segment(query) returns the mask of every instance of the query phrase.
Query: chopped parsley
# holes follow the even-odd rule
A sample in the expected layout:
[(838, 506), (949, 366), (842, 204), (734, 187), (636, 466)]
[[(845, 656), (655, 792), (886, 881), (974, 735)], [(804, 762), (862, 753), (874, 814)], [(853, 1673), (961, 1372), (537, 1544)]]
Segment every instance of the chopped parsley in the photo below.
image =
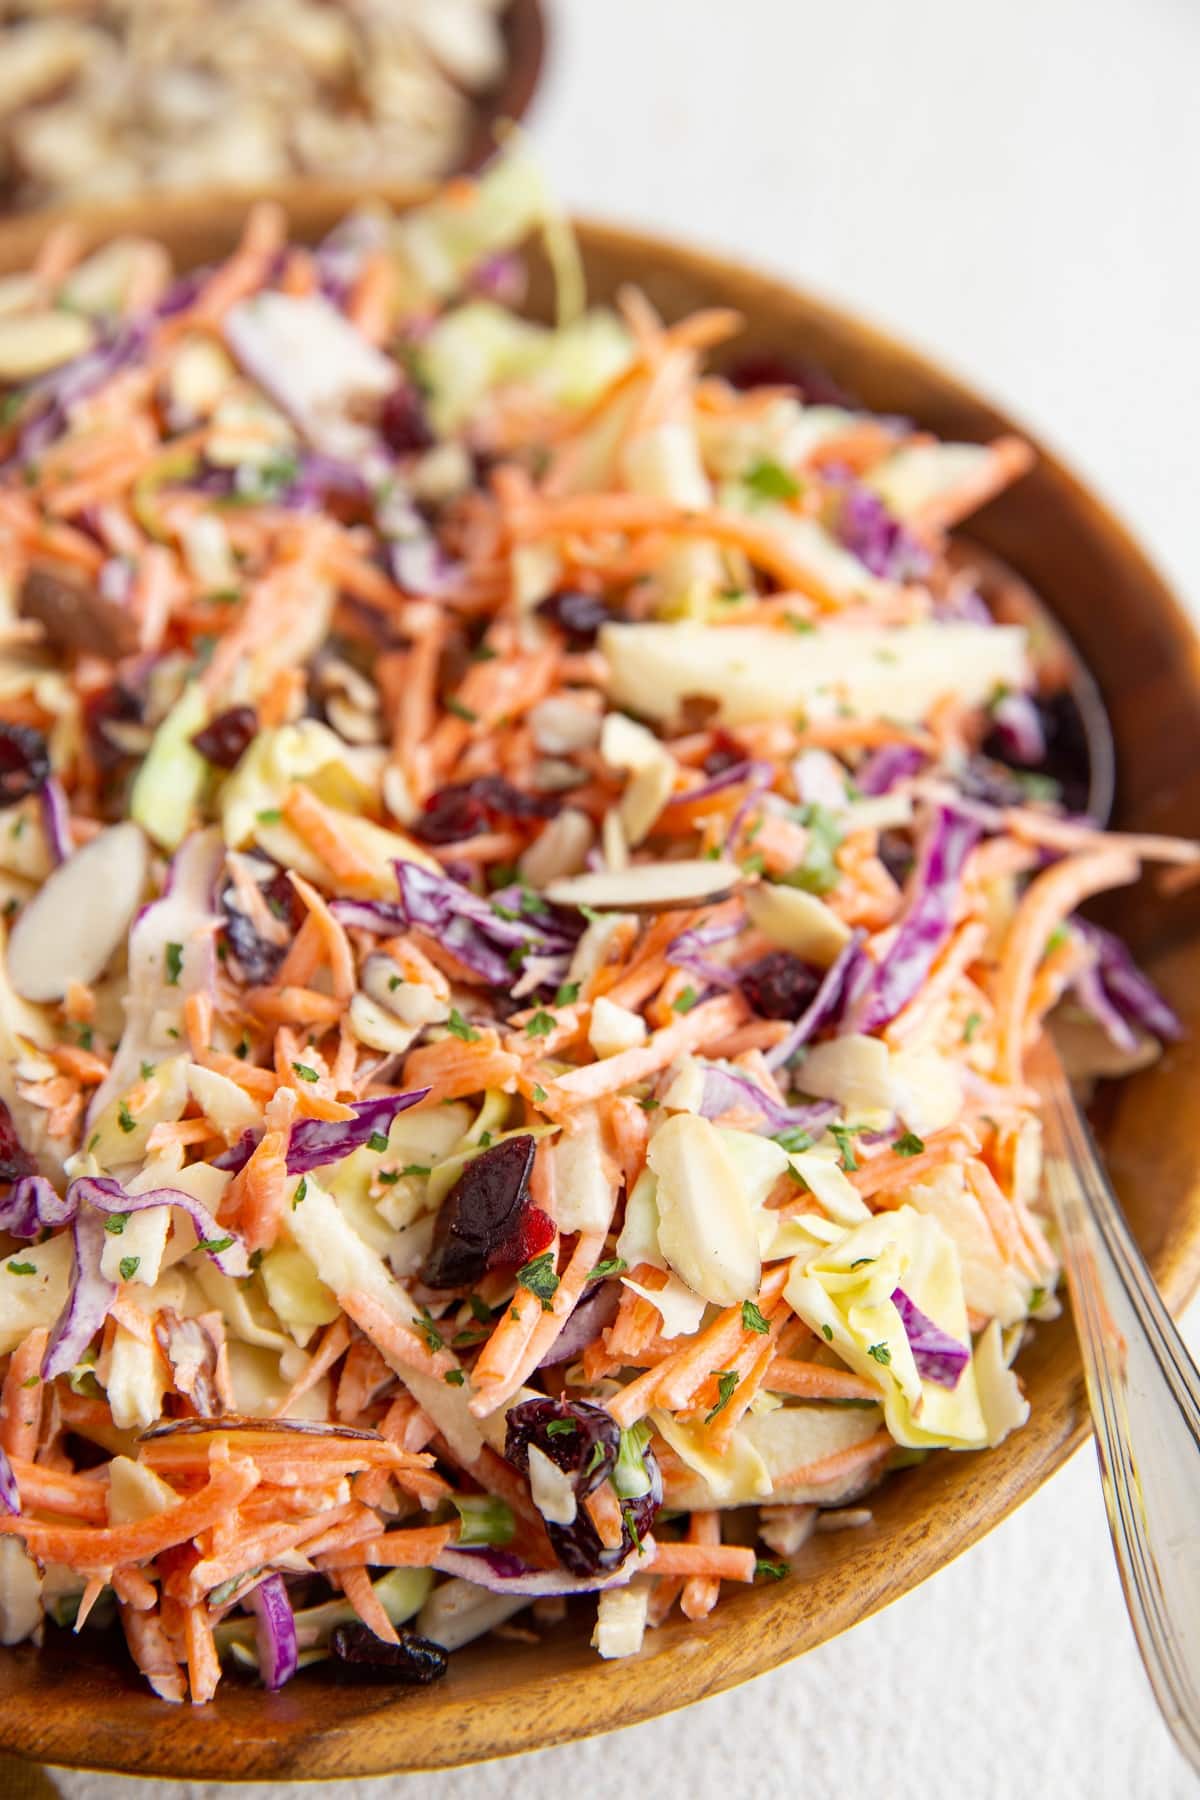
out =
[(36, 1373), (26, 1378), (21, 1384), (22, 1388), (27, 1389), (35, 1387), (40, 1385), (42, 1379), (40, 1375)]
[(124, 1213), (114, 1213), (106, 1216), (104, 1223), (105, 1232), (112, 1235), (121, 1235), (125, 1228), (128, 1215)]
[(1045, 1287), (1035, 1286), (1031, 1291), (1028, 1306), (1029, 1313), (1036, 1313), (1045, 1302), (1047, 1296)]
[(689, 984), (675, 998), (672, 1003), (673, 1010), (678, 1013), (684, 1014), (690, 1011), (698, 1001), (699, 996), (695, 988)]
[(141, 1076), (143, 1080), (149, 1080), (154, 1076), (155, 1070), (155, 1064), (148, 1061), (142, 1061), (140, 1065)]
[(465, 1043), (477, 1041), (479, 1035), (467, 1022), (458, 1010), (452, 1009), (446, 1022), (448, 1031)]
[(821, 1325), (821, 1331), (823, 1336), (827, 1342), (832, 1342), (834, 1334), (831, 1327), (826, 1323)]
[(634, 1546), (638, 1553), (642, 1554), (642, 1542), (633, 1507), (629, 1504), (624, 1504), (621, 1509), (621, 1515), (625, 1525), (628, 1530)]
[(607, 1279), (624, 1273), (628, 1267), (627, 1261), (620, 1257), (612, 1257), (596, 1264), (589, 1273), (588, 1280), (593, 1281)]
[(879, 1342), (868, 1347), (868, 1355), (879, 1364), (885, 1366), (889, 1365), (892, 1359), (890, 1347), (885, 1342)]
[(661, 1102), (652, 1096), (648, 1096), (637, 1102), (643, 1111), (648, 1113), (658, 1110), (661, 1106)]
[(91, 1050), (94, 1042), (94, 1031), (91, 1025), (84, 1024), (77, 1027), (77, 1037), (80, 1046), (86, 1050)]
[(579, 1428), (573, 1419), (553, 1419), (546, 1425), (546, 1433), (549, 1438), (574, 1434)]
[(118, 1108), (118, 1121), (121, 1131), (127, 1134), (133, 1133), (136, 1128), (136, 1122), (126, 1101), (122, 1099)]
[(413, 1163), (409, 1163), (400, 1171), (400, 1175), (407, 1177), (411, 1176), (418, 1177), (428, 1177), (432, 1171), (432, 1166)]
[(759, 500), (785, 502), (795, 499), (800, 494), (800, 485), (782, 465), (770, 458), (763, 458), (753, 464), (742, 477), (743, 485)]
[(9, 1261), (6, 1265), (7, 1271), (11, 1274), (21, 1276), (32, 1276), (37, 1274), (37, 1265), (31, 1262)]
[(798, 809), (797, 817), (809, 834), (804, 856), (800, 864), (781, 878), (784, 884), (818, 896), (828, 893), (836, 886), (840, 876), (834, 854), (843, 837), (842, 825), (829, 809), (817, 804), (808, 804)]
[(367, 1147), (378, 1153), (385, 1153), (390, 1145), (387, 1135), (377, 1131), (373, 1131), (367, 1141)]
[(971, 1045), (983, 1022), (982, 1017), (978, 1012), (972, 1012), (967, 1017), (963, 1025), (962, 1040), (965, 1044)]
[(419, 1316), (413, 1323), (424, 1338), (431, 1353), (436, 1353), (444, 1347), (444, 1339), (428, 1308), (422, 1306)]
[(592, 1474), (604, 1461), (606, 1452), (604, 1446), (601, 1442), (597, 1442), (594, 1446), (587, 1466), (584, 1471), (585, 1476)]
[(547, 1037), (556, 1028), (557, 1020), (553, 1014), (543, 1009), (539, 1008), (527, 1022), (525, 1026), (525, 1034), (532, 1038)]
[(293, 1060), (291, 1067), (298, 1078), (310, 1083), (316, 1083), (319, 1079), (318, 1072), (309, 1065)]
[(468, 1304), (473, 1317), (478, 1323), (486, 1325), (490, 1324), (492, 1316), (492, 1310), (482, 1298), (481, 1296), (473, 1292), (468, 1296)]
[(233, 1235), (225, 1235), (220, 1237), (198, 1241), (196, 1248), (201, 1251), (213, 1254), (219, 1254), (232, 1246), (235, 1241)]
[(814, 1140), (809, 1132), (797, 1127), (793, 1127), (774, 1135), (774, 1141), (789, 1154), (800, 1154), (811, 1148)]
[(549, 1311), (551, 1300), (559, 1285), (559, 1278), (556, 1272), (554, 1254), (548, 1250), (534, 1258), (517, 1271), (516, 1281), (540, 1300), (543, 1310)]
[(705, 1416), (705, 1424), (711, 1422), (730, 1402), (740, 1379), (738, 1372), (734, 1370), (716, 1371), (718, 1394), (718, 1401)]
[(761, 1334), (768, 1334), (770, 1327), (755, 1302), (748, 1299), (742, 1302), (741, 1315), (743, 1329)]
[(537, 1105), (544, 1105), (548, 1097), (546, 1090), (539, 1084), (534, 1084), (532, 1091), (532, 1096), (533, 1102)]
[(447, 711), (464, 722), (471, 724), (478, 722), (478, 714), (455, 697), (450, 697), (444, 703)]
[(849, 1173), (855, 1172), (859, 1167), (851, 1141), (853, 1128), (842, 1125), (830, 1125), (828, 1129), (838, 1146), (843, 1168)]
[(781, 1580), (791, 1572), (789, 1563), (785, 1561), (762, 1558), (757, 1558), (755, 1565), (755, 1576), (774, 1581)]
[(258, 811), (256, 817), (259, 823), (276, 824), (281, 822), (283, 815), (280, 808), (266, 808)]
[(119, 1272), (122, 1280), (127, 1281), (132, 1280), (140, 1266), (140, 1256), (128, 1256), (121, 1259), (119, 1265)]
[(580, 982), (568, 982), (560, 985), (555, 996), (555, 1005), (562, 1006), (571, 1005), (579, 998)]
[(463, 1370), (457, 1368), (444, 1372), (443, 1381), (448, 1385), (459, 1387), (465, 1385), (465, 1374)]
[(892, 1148), (900, 1156), (909, 1157), (922, 1154), (926, 1147), (923, 1139), (911, 1131), (906, 1131), (893, 1142)]
[(1069, 927), (1063, 923), (1059, 923), (1049, 935), (1046, 940), (1044, 955), (1049, 956), (1066, 944), (1069, 938)]
[(307, 1192), (307, 1177), (302, 1175), (294, 1191), (292, 1201), (292, 1210), (295, 1210), (304, 1199)]
[(183, 944), (175, 942), (169, 942), (165, 947), (164, 956), (167, 982), (168, 986), (178, 986), (183, 964)]
[(403, 977), (397, 974), (393, 974), (388, 981), (388, 988), (390, 992), (394, 992), (404, 985), (404, 981)]

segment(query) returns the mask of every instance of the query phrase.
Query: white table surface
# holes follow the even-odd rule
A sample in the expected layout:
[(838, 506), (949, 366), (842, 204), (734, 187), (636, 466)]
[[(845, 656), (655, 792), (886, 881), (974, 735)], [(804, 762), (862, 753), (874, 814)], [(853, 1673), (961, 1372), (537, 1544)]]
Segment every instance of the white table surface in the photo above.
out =
[[(1200, 601), (1200, 550), (1194, 422), (1200, 414), (1194, 179), (1200, 167), (1200, 8), (1189, 0), (704, 0), (557, 0), (552, 58), (532, 130), (549, 172), (573, 207), (692, 238), (787, 274), (892, 326), (1010, 405), (1115, 501), (1186, 594)], [(1002, 1800), (1016, 1795), (1072, 1800), (1175, 1800), (1196, 1790), (1157, 1718), (1125, 1620), (1090, 1448), (983, 1544), (892, 1608), (791, 1666), (673, 1716), (607, 1738), (469, 1771), (321, 1786), (327, 1800), (498, 1800), (510, 1794), (644, 1794), (648, 1800), (850, 1795), (855, 1800)], [(152, 1791), (139, 1782), (59, 1773), (69, 1800), (122, 1800)], [(274, 1794), (284, 1790), (158, 1783), (153, 1800)]]

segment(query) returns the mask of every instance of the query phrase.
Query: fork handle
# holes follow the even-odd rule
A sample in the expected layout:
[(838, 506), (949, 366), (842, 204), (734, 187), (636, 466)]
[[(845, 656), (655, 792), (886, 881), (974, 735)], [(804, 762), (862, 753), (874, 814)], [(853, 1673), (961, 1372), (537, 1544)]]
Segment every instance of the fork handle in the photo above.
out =
[(1200, 1773), (1200, 1375), (1169, 1315), (1130, 1232), (1087, 1127), (1054, 1055), (1046, 1045), (1040, 1054), (1039, 1084), (1046, 1096), (1047, 1184), (1060, 1226), (1065, 1269), (1082, 1355), (1112, 1542), (1128, 1609), (1146, 1670), (1165, 1721), (1194, 1770)]

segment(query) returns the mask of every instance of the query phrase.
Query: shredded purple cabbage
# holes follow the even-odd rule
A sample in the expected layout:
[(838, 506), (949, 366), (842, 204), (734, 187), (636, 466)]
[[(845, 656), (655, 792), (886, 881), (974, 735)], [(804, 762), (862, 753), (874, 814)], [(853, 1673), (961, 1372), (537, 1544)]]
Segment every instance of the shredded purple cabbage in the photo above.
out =
[(922, 751), (913, 746), (898, 743), (881, 747), (865, 759), (854, 776), (855, 785), (863, 796), (876, 797), (889, 793), (902, 782), (920, 773), (927, 759)]
[(0, 1202), (0, 1229), (26, 1241), (36, 1237), (45, 1229), (54, 1229), (68, 1222), (74, 1215), (74, 1207), (69, 1200), (59, 1196), (48, 1179), (39, 1175), (27, 1175), (15, 1180), (8, 1194)]
[(246, 1597), (247, 1603), (256, 1616), (256, 1638), (259, 1669), (265, 1686), (271, 1690), (278, 1690), (296, 1673), (298, 1665), (298, 1644), (294, 1617), (282, 1575), (275, 1572), (260, 1582)]
[(426, 1097), (431, 1090), (427, 1087), (407, 1092), (353, 1103), (354, 1120), (331, 1121), (301, 1118), (291, 1126), (286, 1161), (288, 1174), (301, 1175), (338, 1160), (363, 1147), (377, 1133), (386, 1137), (394, 1118)]
[(918, 1373), (922, 1379), (951, 1390), (956, 1387), (971, 1357), (970, 1347), (946, 1333), (922, 1312), (901, 1289), (897, 1288), (891, 1295), (910, 1345)]
[(869, 976), (871, 965), (862, 946), (863, 933), (859, 930), (845, 946), (826, 973), (815, 995), (787, 1037), (765, 1054), (767, 1065), (773, 1071), (785, 1065), (823, 1027), (838, 1022), (854, 1002)]
[(69, 1371), (78, 1363), (107, 1318), (117, 1288), (102, 1272), (101, 1260), (106, 1237), (104, 1215), (90, 1206), (76, 1210), (72, 1223), (74, 1266), (66, 1302), (50, 1336), (42, 1366), (42, 1378), (48, 1381)]
[(8, 1457), (4, 1449), (0, 1446), (0, 1510), (12, 1515), (18, 1515), (21, 1510), (21, 1501), (17, 1482)]
[(727, 989), (737, 986), (739, 978), (737, 970), (708, 958), (705, 952), (714, 946), (738, 935), (745, 923), (744, 916), (714, 925), (701, 925), (680, 934), (668, 946), (666, 954), (668, 963), (697, 977), (708, 985)]
[(717, 1064), (710, 1064), (704, 1067), (701, 1113), (705, 1118), (716, 1118), (733, 1109), (750, 1107), (759, 1113), (762, 1123), (758, 1129), (770, 1135), (777, 1135), (786, 1131), (803, 1130), (816, 1138), (838, 1114), (839, 1108), (832, 1102), (817, 1102), (789, 1107), (773, 1099), (745, 1072)]
[[(1186, 1034), (1182, 1021), (1148, 978), (1137, 967), (1127, 947), (1109, 931), (1086, 920), (1073, 918), (1070, 926), (1095, 953), (1095, 973), (1108, 1008), (1098, 1017), (1112, 1037), (1110, 1018), (1112, 1011), (1129, 1027), (1138, 1027), (1163, 1041), (1176, 1042)], [(1133, 1048), (1132, 1034), (1121, 1046)], [(1123, 1043), (1120, 1038), (1114, 1036), (1114, 1042)]]
[(876, 968), (864, 994), (857, 1000), (851, 1020), (852, 1030), (870, 1033), (888, 1024), (919, 991), (938, 952), (950, 935), (962, 869), (981, 834), (978, 823), (956, 810), (944, 806), (936, 811), (926, 835), (919, 863), (911, 879), (909, 904), (891, 949)]
[(900, 582), (922, 578), (929, 571), (930, 559), (925, 549), (900, 521), (892, 517), (878, 493), (849, 477), (845, 483), (835, 523), (835, 533), (842, 545), (858, 558), (872, 575), (882, 579)]

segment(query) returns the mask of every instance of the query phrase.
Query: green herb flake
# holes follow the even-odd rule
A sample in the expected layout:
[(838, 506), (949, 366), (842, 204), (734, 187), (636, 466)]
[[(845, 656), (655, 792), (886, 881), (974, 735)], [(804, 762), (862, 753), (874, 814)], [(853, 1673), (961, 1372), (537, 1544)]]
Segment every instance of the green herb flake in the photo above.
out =
[(756, 498), (765, 502), (787, 502), (796, 499), (800, 492), (800, 484), (783, 466), (773, 459), (763, 458), (753, 464), (742, 477), (743, 484)]
[(399, 1173), (405, 1177), (428, 1177), (432, 1171), (431, 1165), (425, 1165), (414, 1163), (409, 1163)]
[(457, 1368), (445, 1371), (443, 1378), (445, 1384), (461, 1388), (465, 1383), (465, 1372), (461, 1369)]
[(543, 1310), (549, 1312), (551, 1300), (559, 1285), (559, 1279), (555, 1267), (555, 1259), (552, 1251), (548, 1250), (534, 1258), (517, 1271), (516, 1279), (518, 1284), (524, 1287), (540, 1300)]
[(200, 1251), (212, 1254), (219, 1254), (230, 1248), (235, 1242), (233, 1235), (225, 1235), (218, 1237), (199, 1241), (196, 1248)]
[(492, 1318), (492, 1310), (478, 1293), (472, 1292), (468, 1297), (468, 1304), (473, 1318), (480, 1324), (489, 1325)]
[(971, 1012), (964, 1022), (962, 1034), (962, 1041), (968, 1045), (972, 1043), (983, 1023), (982, 1015), (977, 1012)]
[(309, 1065), (299, 1062), (293, 1061), (291, 1065), (293, 1071), (298, 1078), (309, 1083), (316, 1083), (319, 1079), (318, 1072)]
[(699, 996), (694, 986), (688, 985), (676, 996), (672, 1003), (673, 1010), (678, 1013), (685, 1014), (691, 1010), (698, 1001)]
[(760, 1334), (768, 1334), (770, 1327), (756, 1303), (748, 1299), (742, 1302), (741, 1315), (743, 1329)]
[(548, 1437), (556, 1437), (575, 1434), (578, 1428), (577, 1423), (571, 1419), (553, 1419), (546, 1425), (546, 1433)]
[(661, 1105), (661, 1101), (651, 1096), (649, 1096), (639, 1101), (639, 1105), (644, 1112), (650, 1113), (660, 1109)]
[(597, 1263), (591, 1270), (588, 1277), (588, 1281), (596, 1281), (610, 1278), (625, 1273), (628, 1267), (627, 1261), (620, 1257), (612, 1257)]
[(40, 1386), (42, 1378), (39, 1374), (35, 1373), (25, 1378), (21, 1385), (23, 1389), (28, 1389)]
[(878, 1259), (872, 1256), (864, 1256), (853, 1260), (850, 1265), (851, 1272), (861, 1267), (872, 1265)]
[(451, 1012), (446, 1022), (449, 1032), (464, 1042), (474, 1042), (478, 1040), (479, 1035), (467, 1022), (455, 1007)]
[(585, 1477), (595, 1472), (605, 1460), (605, 1450), (602, 1443), (597, 1442), (594, 1446), (588, 1463), (584, 1471)]
[(86, 1050), (92, 1050), (94, 1041), (94, 1031), (92, 1025), (82, 1025), (77, 1027), (77, 1037), (79, 1045)]
[(841, 875), (835, 860), (835, 851), (842, 842), (843, 832), (840, 820), (828, 809), (815, 803), (798, 808), (798, 819), (808, 832), (808, 840), (802, 862), (782, 878), (784, 884), (818, 896), (828, 893), (837, 885)]
[(1031, 1291), (1028, 1304), (1028, 1311), (1035, 1314), (1045, 1303), (1047, 1296), (1046, 1289), (1042, 1286), (1035, 1286)]
[(539, 1084), (534, 1084), (532, 1091), (532, 1099), (535, 1105), (541, 1106), (545, 1104), (548, 1098), (547, 1091)]
[(294, 1191), (292, 1201), (292, 1210), (295, 1210), (306, 1197), (307, 1189), (307, 1177), (302, 1175)]
[(623, 1521), (630, 1534), (633, 1544), (639, 1555), (643, 1553), (641, 1537), (638, 1527), (635, 1513), (632, 1505), (626, 1504), (621, 1507), (621, 1513)]
[(256, 813), (256, 818), (259, 823), (268, 824), (277, 824), (282, 822), (283, 815), (280, 808), (263, 808)]
[(851, 1141), (852, 1129), (842, 1125), (830, 1125), (828, 1129), (838, 1146), (843, 1168), (848, 1173), (854, 1173), (859, 1167)]
[(178, 986), (183, 964), (183, 944), (170, 941), (165, 947), (164, 956), (167, 982), (168, 986)]
[(126, 1100), (121, 1100), (118, 1109), (118, 1123), (122, 1132), (130, 1134), (136, 1130), (136, 1121), (130, 1110)]
[(892, 1358), (890, 1347), (885, 1343), (881, 1342), (868, 1346), (868, 1355), (879, 1364), (883, 1366), (890, 1365)]
[(789, 612), (785, 614), (785, 621), (791, 629), (798, 634), (805, 635), (814, 634), (816, 627), (813, 622), (793, 612)]
[(906, 1131), (892, 1143), (892, 1147), (896, 1154), (906, 1157), (916, 1156), (922, 1154), (926, 1148), (924, 1140), (911, 1131)]
[(377, 1153), (385, 1153), (390, 1145), (386, 1134), (376, 1131), (368, 1138), (366, 1147)]
[(831, 1326), (826, 1323), (821, 1325), (821, 1331), (823, 1336), (827, 1342), (832, 1342), (834, 1334)]
[(105, 1232), (112, 1235), (120, 1235), (124, 1232), (128, 1215), (124, 1213), (114, 1213), (106, 1216), (104, 1223)]
[(20, 1276), (33, 1276), (37, 1274), (37, 1265), (31, 1262), (17, 1261), (9, 1261), (5, 1266), (10, 1274)]
[(148, 1061), (142, 1061), (140, 1065), (141, 1076), (143, 1080), (149, 1080), (155, 1075), (155, 1064)]
[(755, 1564), (755, 1577), (778, 1582), (791, 1572), (791, 1566), (787, 1561), (758, 1558)]
[(543, 1009), (539, 1008), (527, 1022), (524, 1029), (527, 1036), (533, 1038), (545, 1037), (552, 1033), (557, 1025), (557, 1020), (553, 1014)]
[(555, 1006), (561, 1006), (571, 1005), (578, 999), (581, 984), (578, 982), (568, 982), (560, 985), (555, 995)]
[(730, 1402), (741, 1377), (736, 1370), (724, 1370), (716, 1372), (719, 1399), (705, 1417), (706, 1424), (712, 1421)]
[(119, 1265), (119, 1272), (122, 1280), (127, 1281), (132, 1280), (140, 1266), (141, 1256), (128, 1256), (121, 1259)]
[(455, 697), (450, 697), (444, 702), (447, 711), (464, 722), (474, 724), (478, 722), (478, 714)]
[(428, 1308), (422, 1306), (419, 1316), (413, 1323), (424, 1338), (430, 1351), (435, 1354), (444, 1347), (444, 1339)]

